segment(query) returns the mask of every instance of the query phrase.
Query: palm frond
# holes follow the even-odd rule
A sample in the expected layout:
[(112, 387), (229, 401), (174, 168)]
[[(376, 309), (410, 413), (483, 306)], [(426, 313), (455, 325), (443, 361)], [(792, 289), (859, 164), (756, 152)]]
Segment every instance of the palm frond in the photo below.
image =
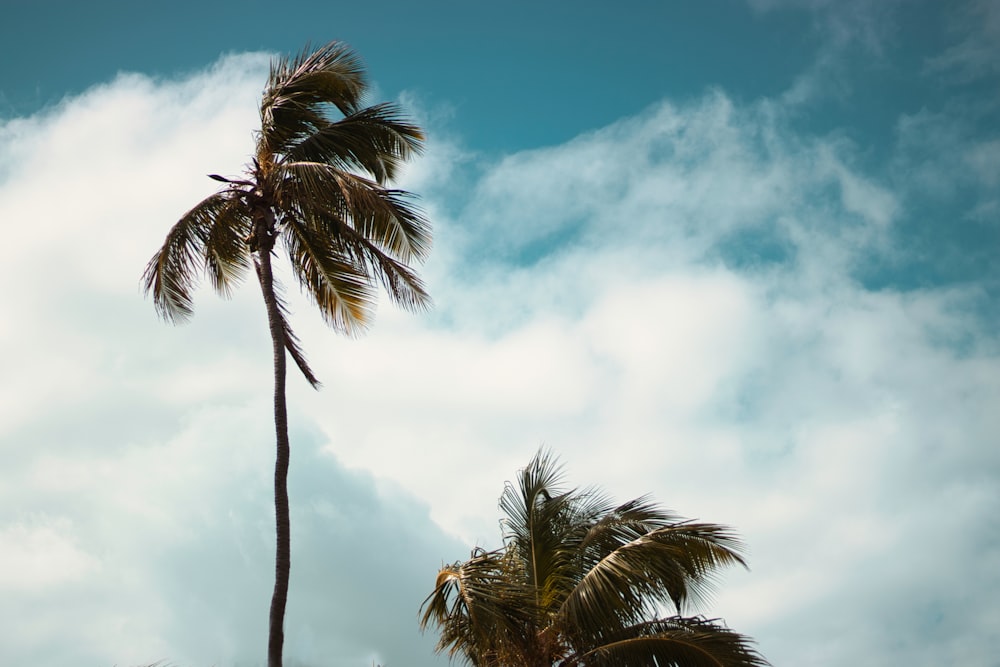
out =
[(580, 652), (571, 660), (565, 662), (564, 667), (583, 665), (598, 667), (640, 664), (655, 664), (661, 667), (767, 667), (770, 663), (754, 648), (752, 640), (729, 629), (717, 621), (700, 618), (672, 617), (626, 627), (618, 636), (589, 651)]
[(557, 608), (562, 600), (574, 587), (578, 573), (573, 564), (575, 557), (565, 538), (572, 525), (574, 492), (562, 490), (562, 469), (552, 456), (541, 449), (519, 474), (517, 484), (507, 483), (499, 502), (504, 517), (501, 521), (505, 542), (512, 557), (520, 561), (526, 585), (532, 588), (536, 606), (543, 610)]
[[(298, 338), (290, 326), (288, 319), (289, 311), (283, 297), (283, 288), (279, 281), (272, 276), (271, 286), (278, 308), (278, 314), (283, 334), (283, 339), (285, 348), (303, 375), (314, 389), (320, 388), (321, 384), (310, 367), (300, 346)], [(259, 261), (254, 256), (254, 265), (258, 280), (262, 280)]]
[(363, 260), (368, 275), (374, 276), (381, 284), (395, 305), (410, 311), (423, 311), (431, 306), (431, 298), (419, 276), (409, 267), (385, 254), (359, 234), (348, 232), (345, 245), (352, 248), (352, 255)]
[(431, 246), (430, 226), (425, 217), (410, 201), (414, 196), (402, 190), (386, 189), (369, 190), (359, 188), (346, 190), (352, 210), (351, 217), (354, 229), (364, 237), (371, 240), (403, 262), (422, 260), (427, 256)]
[(377, 294), (363, 265), (343, 249), (338, 241), (322, 234), (297, 220), (295, 216), (285, 216), (283, 237), (296, 279), (318, 307), (326, 322), (335, 329), (347, 335), (356, 335), (366, 328), (373, 317)]
[[(404, 263), (425, 258), (430, 249), (430, 226), (420, 211), (409, 202), (413, 195), (403, 191), (384, 188), (369, 180), (319, 162), (287, 162), (279, 165), (277, 175), (281, 179), (280, 196), (285, 208), (298, 208), (304, 220), (327, 217), (347, 224), (368, 241)], [(331, 234), (340, 234), (339, 228), (331, 227), (325, 231)]]
[(234, 288), (241, 283), (250, 265), (250, 252), (246, 240), (251, 228), (251, 220), (242, 202), (235, 193), (228, 200), (228, 204), (221, 209), (210, 229), (204, 246), (205, 269), (216, 292), (226, 298), (231, 297)]
[(298, 143), (329, 124), (328, 107), (335, 107), (345, 116), (353, 114), (359, 109), (367, 86), (361, 61), (346, 44), (332, 42), (314, 51), (307, 47), (295, 58), (280, 58), (273, 62), (260, 107), (261, 127), (259, 141), (261, 147), (267, 155), (280, 155), (286, 153)]
[[(412, 250), (425, 252), (423, 244), (429, 241), (429, 231), (423, 218), (393, 201), (394, 192), (369, 192), (362, 188), (348, 199), (336, 196), (343, 191), (333, 188), (323, 189), (320, 184), (327, 181), (352, 183), (350, 178), (342, 179), (317, 163), (295, 163), (295, 178), (289, 178), (282, 193), (286, 213), (282, 236), (292, 257), (298, 256), (303, 248), (310, 248), (312, 254), (335, 258), (345, 264), (354, 264), (354, 272), (365, 275), (368, 287), (375, 281), (380, 282), (395, 304), (408, 310), (417, 311), (430, 306), (430, 297), (416, 272), (399, 259), (399, 254), (410, 255)], [(379, 237), (372, 228), (380, 228), (389, 238)], [(308, 288), (316, 282), (303, 279), (302, 284)], [(357, 323), (363, 327), (368, 320), (367, 315)], [(365, 198), (358, 202), (358, 194)]]
[(395, 177), (397, 170), (402, 163), (421, 152), (424, 136), (419, 127), (405, 121), (398, 106), (391, 103), (384, 103), (360, 110), (341, 119), (324, 125), (314, 125), (315, 131), (285, 152), (285, 159), (291, 161), (324, 163), (344, 171), (367, 173), (379, 183), (383, 184)]
[(438, 573), (435, 588), (421, 606), (422, 616), (419, 624), (422, 630), (432, 623), (438, 626), (440, 634), (437, 650), (447, 651), (450, 656), (462, 655), (471, 665), (516, 664), (524, 649), (524, 643), (529, 640), (524, 631), (532, 618), (533, 601), (509, 571), (510, 563), (503, 552), (475, 550), (470, 560), (444, 567)]
[(226, 190), (209, 196), (182, 216), (167, 234), (164, 243), (148, 262), (142, 277), (144, 292), (152, 295), (157, 312), (166, 320), (176, 322), (185, 321), (193, 312), (192, 294), (203, 271), (207, 271), (216, 290), (227, 296), (233, 284), (241, 279), (247, 264), (246, 251), (238, 246), (239, 233), (247, 224), (237, 196), (232, 190)]
[(564, 494), (563, 485), (564, 471), (562, 466), (551, 453), (545, 450), (539, 450), (524, 468), (518, 472), (517, 483), (507, 482), (499, 501), (499, 507), (504, 516), (502, 520), (505, 536), (527, 537), (529, 530), (532, 512), (539, 500)]
[(430, 296), (414, 270), (384, 252), (374, 243), (353, 228), (334, 219), (326, 219), (323, 226), (328, 229), (335, 227), (340, 233), (333, 236), (339, 243), (344, 252), (363, 268), (367, 275), (379, 281), (395, 304), (407, 310), (418, 311), (428, 308), (431, 302)]
[(591, 501), (588, 494), (583, 496), (582, 502), (589, 503), (581, 507), (581, 515), (575, 522), (577, 529), (567, 539), (577, 553), (582, 571), (588, 571), (617, 549), (658, 529), (681, 523), (681, 519), (676, 515), (661, 508), (643, 497), (628, 501), (617, 506)]
[(741, 543), (727, 527), (712, 524), (684, 522), (654, 530), (618, 547), (590, 566), (576, 587), (566, 599), (559, 613), (567, 627), (578, 628), (581, 636), (598, 636), (614, 625), (634, 623), (655, 612), (658, 604), (670, 601), (680, 610), (689, 599), (698, 600), (708, 595), (716, 569), (733, 564), (746, 565), (740, 554)]

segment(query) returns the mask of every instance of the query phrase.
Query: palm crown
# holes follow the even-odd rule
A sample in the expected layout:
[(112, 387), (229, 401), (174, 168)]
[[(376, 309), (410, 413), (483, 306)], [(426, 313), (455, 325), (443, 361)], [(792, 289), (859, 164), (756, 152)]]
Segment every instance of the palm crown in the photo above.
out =
[[(148, 264), (142, 280), (162, 317), (174, 321), (187, 319), (193, 311), (192, 293), (200, 276), (206, 273), (216, 291), (225, 296), (243, 279), (258, 250), (268, 254), (279, 236), (297, 281), (316, 304), (326, 321), (338, 331), (354, 335), (370, 322), (377, 299), (377, 282), (396, 303), (410, 310), (428, 305), (429, 296), (408, 263), (425, 258), (430, 246), (430, 226), (412, 203), (410, 193), (386, 187), (402, 162), (421, 149), (423, 136), (418, 128), (401, 120), (397, 107), (388, 103), (362, 107), (366, 84), (361, 63), (346, 46), (335, 42), (310, 53), (308, 48), (295, 58), (274, 61), (260, 107), (261, 126), (256, 138), (256, 150), (244, 180), (211, 175), (227, 187), (198, 203), (172, 227), (163, 245)], [(307, 378), (316, 383), (287, 324), (281, 307), (287, 348)]]
[[(500, 500), (505, 547), (495, 551), (474, 550), (469, 560), (444, 567), (438, 574), (435, 589), (423, 604), (422, 628), (433, 622), (440, 630), (438, 648), (475, 666), (617, 666), (621, 665), (750, 666), (767, 665), (748, 640), (716, 621), (679, 615), (690, 602), (703, 598), (715, 572), (722, 566), (744, 563), (738, 538), (725, 526), (683, 520), (642, 498), (615, 505), (597, 489), (561, 490), (561, 470), (550, 455), (540, 452), (520, 474), (516, 485), (508, 483)], [(660, 611), (669, 604), (678, 614), (661, 618)]]

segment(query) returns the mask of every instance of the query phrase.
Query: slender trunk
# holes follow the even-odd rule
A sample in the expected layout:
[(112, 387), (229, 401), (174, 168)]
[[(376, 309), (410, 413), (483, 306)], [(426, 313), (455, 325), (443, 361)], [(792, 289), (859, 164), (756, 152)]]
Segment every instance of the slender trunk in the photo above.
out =
[(274, 495), (276, 522), (275, 582), (270, 609), (268, 645), (268, 667), (282, 667), (283, 633), (283, 624), (287, 599), (290, 568), (290, 522), (287, 486), (290, 452), (285, 391), (286, 365), (284, 332), (273, 285), (273, 277), (271, 265), (271, 251), (273, 247), (272, 224), (273, 217), (269, 211), (257, 220), (255, 233), (258, 244), (259, 268), (259, 279), (266, 308), (272, 341), (274, 373), (274, 418), (276, 437), (276, 458), (274, 478)]

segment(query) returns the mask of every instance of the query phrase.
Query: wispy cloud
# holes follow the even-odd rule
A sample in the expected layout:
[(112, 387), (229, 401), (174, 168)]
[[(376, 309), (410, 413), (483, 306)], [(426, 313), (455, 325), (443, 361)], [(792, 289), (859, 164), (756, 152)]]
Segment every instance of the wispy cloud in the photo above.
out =
[(887, 0), (876, 3), (860, 0), (747, 0), (749, 5), (754, 11), (764, 13), (783, 10), (795, 10), (808, 12), (813, 18), (813, 29), (825, 43), (825, 47), (839, 51), (860, 47), (871, 56), (881, 56), (887, 42), (894, 38), (894, 23), (889, 19), (905, 4), (897, 0)]
[(951, 29), (956, 39), (944, 52), (931, 57), (927, 61), (928, 72), (954, 77), (961, 81), (969, 81), (997, 75), (1000, 71), (1000, 9), (995, 2), (988, 0), (974, 0), (956, 9), (951, 16)]

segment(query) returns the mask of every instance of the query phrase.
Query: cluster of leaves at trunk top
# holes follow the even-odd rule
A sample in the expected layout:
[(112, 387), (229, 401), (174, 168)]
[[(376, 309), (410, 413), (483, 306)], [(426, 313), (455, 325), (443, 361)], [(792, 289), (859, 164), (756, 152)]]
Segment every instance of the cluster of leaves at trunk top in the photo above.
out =
[[(411, 311), (429, 306), (430, 298), (411, 264), (425, 259), (430, 247), (430, 226), (407, 192), (387, 187), (403, 162), (422, 149), (423, 135), (419, 128), (403, 120), (398, 108), (391, 103), (362, 107), (367, 86), (360, 62), (344, 44), (333, 44), (273, 63), (260, 108), (261, 127), (256, 136), (256, 151), (243, 179), (211, 175), (226, 186), (181, 216), (147, 266), (142, 280), (160, 315), (171, 321), (184, 321), (193, 313), (193, 292), (201, 276), (206, 274), (216, 292), (228, 297), (253, 265), (258, 267), (262, 253), (269, 254), (279, 240), (287, 256), (294, 277), (333, 328), (350, 336), (359, 333), (371, 322), (380, 285), (394, 302)], [(287, 322), (280, 286), (275, 284), (290, 352), (310, 382), (315, 382)]]
[[(703, 601), (715, 574), (722, 566), (745, 565), (740, 539), (726, 526), (684, 520), (643, 498), (616, 505), (597, 489), (563, 490), (561, 469), (550, 455), (540, 451), (520, 474), (516, 484), (508, 483), (500, 500), (504, 547), (494, 551), (474, 550), (469, 560), (444, 567), (438, 574), (435, 588), (422, 607), (422, 628), (434, 623), (440, 632), (438, 649), (478, 667), (669, 665), (680, 667), (726, 666), (757, 667), (768, 664), (747, 639), (715, 620), (681, 615), (689, 605)], [(668, 605), (678, 612), (672, 616), (659, 616)]]

